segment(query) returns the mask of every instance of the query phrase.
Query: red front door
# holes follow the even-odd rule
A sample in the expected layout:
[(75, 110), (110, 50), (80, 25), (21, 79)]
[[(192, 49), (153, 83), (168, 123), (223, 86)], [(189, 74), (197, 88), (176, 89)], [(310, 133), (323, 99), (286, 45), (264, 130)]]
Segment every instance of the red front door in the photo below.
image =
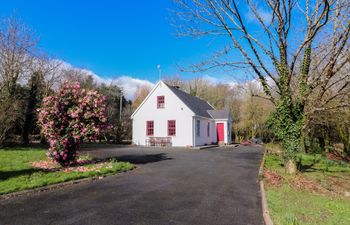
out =
[(217, 128), (216, 126), (217, 130), (217, 138), (218, 140), (216, 141), (220, 142), (224, 142), (224, 123), (217, 123)]

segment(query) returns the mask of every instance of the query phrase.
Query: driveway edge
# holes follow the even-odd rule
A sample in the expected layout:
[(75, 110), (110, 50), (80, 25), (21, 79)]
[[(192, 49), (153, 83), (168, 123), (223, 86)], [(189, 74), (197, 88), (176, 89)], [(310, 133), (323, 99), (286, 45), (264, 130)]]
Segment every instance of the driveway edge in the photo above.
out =
[(264, 165), (266, 153), (266, 149), (264, 147), (264, 153), (263, 157), (259, 170), (260, 189), (261, 195), (263, 216), (264, 222), (267, 225), (273, 225), (273, 224), (268, 208), (267, 202), (265, 188), (264, 190), (263, 175)]
[(25, 195), (29, 195), (33, 194), (47, 191), (57, 189), (76, 184), (83, 183), (93, 182), (99, 180), (109, 177), (114, 176), (121, 175), (135, 170), (138, 167), (134, 167), (133, 169), (125, 171), (110, 175), (102, 176), (89, 177), (75, 180), (68, 181), (40, 187), (35, 188), (11, 193), (0, 195), (0, 201), (8, 199)]

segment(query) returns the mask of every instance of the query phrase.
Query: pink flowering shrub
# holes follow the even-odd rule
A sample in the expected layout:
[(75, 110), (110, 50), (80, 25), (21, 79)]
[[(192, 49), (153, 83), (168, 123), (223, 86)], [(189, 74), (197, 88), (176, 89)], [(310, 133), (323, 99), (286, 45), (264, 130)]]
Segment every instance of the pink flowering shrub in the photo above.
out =
[(40, 109), (38, 109), (38, 123), (41, 128), (41, 132), (46, 138), (50, 146), (49, 148), (48, 157), (53, 160), (64, 166), (66, 166), (76, 162), (80, 142), (85, 139), (88, 140), (95, 140), (107, 129), (112, 128), (107, 122), (105, 114), (106, 105), (105, 102), (106, 98), (95, 91), (81, 89), (79, 82), (65, 82), (64, 84), (58, 92), (52, 96), (44, 98)]

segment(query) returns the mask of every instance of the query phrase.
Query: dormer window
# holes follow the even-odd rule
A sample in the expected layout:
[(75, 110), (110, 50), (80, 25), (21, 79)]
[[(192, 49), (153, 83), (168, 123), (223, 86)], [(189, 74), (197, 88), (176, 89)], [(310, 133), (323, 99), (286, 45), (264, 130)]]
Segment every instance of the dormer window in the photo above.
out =
[(164, 108), (165, 103), (165, 99), (164, 96), (157, 96), (157, 108)]

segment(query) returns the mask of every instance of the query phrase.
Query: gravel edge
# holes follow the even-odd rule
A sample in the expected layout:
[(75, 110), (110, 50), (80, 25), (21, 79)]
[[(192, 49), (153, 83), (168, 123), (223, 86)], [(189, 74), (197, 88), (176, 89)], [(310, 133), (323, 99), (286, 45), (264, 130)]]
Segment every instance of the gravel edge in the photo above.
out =
[(262, 205), (263, 217), (265, 225), (273, 225), (273, 224), (268, 208), (267, 202), (265, 188), (264, 190), (263, 175), (264, 165), (266, 153), (266, 149), (264, 147), (264, 153), (263, 157), (259, 170), (260, 189), (261, 195)]

